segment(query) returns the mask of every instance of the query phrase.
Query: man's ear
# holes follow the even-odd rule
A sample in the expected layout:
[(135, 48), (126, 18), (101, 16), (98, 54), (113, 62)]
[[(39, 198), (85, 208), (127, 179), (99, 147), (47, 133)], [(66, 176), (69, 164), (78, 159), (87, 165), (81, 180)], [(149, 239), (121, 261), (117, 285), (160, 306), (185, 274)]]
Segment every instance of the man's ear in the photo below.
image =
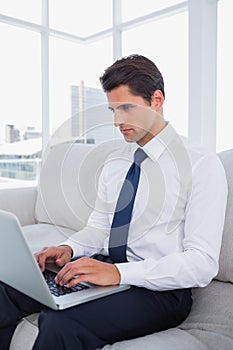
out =
[(153, 106), (156, 111), (157, 111), (161, 110), (164, 102), (164, 97), (162, 92), (160, 91), (162, 90), (155, 90), (151, 98), (151, 102), (152, 108)]

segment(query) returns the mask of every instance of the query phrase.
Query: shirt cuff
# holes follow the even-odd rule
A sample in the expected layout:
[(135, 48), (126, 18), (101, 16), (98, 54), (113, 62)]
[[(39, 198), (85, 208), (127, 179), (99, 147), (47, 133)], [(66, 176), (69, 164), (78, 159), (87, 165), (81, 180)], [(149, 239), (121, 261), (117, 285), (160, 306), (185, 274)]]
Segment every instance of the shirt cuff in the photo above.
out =
[(139, 262), (117, 263), (115, 265), (119, 270), (121, 277), (120, 284), (128, 284), (135, 285), (143, 288), (146, 272), (144, 264), (144, 261), (137, 261)]

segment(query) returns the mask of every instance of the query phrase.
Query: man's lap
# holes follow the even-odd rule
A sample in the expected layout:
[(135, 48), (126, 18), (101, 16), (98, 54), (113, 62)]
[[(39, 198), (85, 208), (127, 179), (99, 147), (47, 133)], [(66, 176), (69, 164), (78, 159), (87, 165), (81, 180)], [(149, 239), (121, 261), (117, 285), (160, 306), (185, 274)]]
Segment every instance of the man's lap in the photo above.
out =
[[(62, 322), (73, 324), (82, 324), (91, 332), (110, 343), (124, 339), (129, 339), (145, 335), (154, 332), (176, 326), (184, 320), (188, 314), (191, 308), (191, 293), (190, 289), (184, 290), (157, 292), (133, 286), (128, 290), (88, 302), (62, 311), (53, 311), (34, 301), (30, 298), (1, 283), (0, 291), (6, 295), (13, 304), (11, 312), (8, 310), (9, 304), (1, 305), (1, 309), (5, 307), (5, 313), (9, 312), (11, 316), (17, 310), (21, 310), (21, 317), (25, 316), (31, 313), (42, 311), (42, 315), (41, 319), (49, 318), (58, 319)], [(18, 323), (20, 312), (17, 311), (16, 318)], [(0, 298), (1, 304), (4, 299), (1, 294)], [(12, 325), (16, 319), (15, 319), (8, 323)], [(0, 327), (4, 327), (1, 322)]]
[(86, 303), (61, 311), (55, 311), (48, 309), (43, 309), (43, 317), (49, 314), (53, 318), (60, 318), (61, 322), (68, 322), (82, 324), (99, 337), (107, 340), (107, 342), (113, 342), (125, 339), (129, 339), (165, 329), (176, 326), (184, 320), (190, 311), (192, 302), (190, 290), (157, 292), (152, 291), (142, 288), (136, 287), (132, 287), (125, 291), (108, 296)]

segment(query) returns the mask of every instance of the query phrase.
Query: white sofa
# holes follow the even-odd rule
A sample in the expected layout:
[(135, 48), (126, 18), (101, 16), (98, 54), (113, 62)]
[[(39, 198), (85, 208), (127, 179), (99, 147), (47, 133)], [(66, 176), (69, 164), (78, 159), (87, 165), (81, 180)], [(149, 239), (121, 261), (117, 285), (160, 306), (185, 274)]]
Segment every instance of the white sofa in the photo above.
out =
[[(113, 146), (107, 144), (97, 147), (93, 145), (71, 144), (65, 143), (51, 147), (44, 157), (42, 166), (39, 186), (16, 187), (12, 185), (8, 188), (0, 187), (0, 209), (8, 210), (16, 214), (24, 228), (25, 235), (33, 251), (40, 249), (41, 247), (62, 242), (74, 232), (80, 230), (84, 225), (92, 209), (96, 196), (98, 177), (104, 160), (113, 147), (121, 146), (117, 143)], [(144, 348), (148, 350), (168, 350), (173, 349), (188, 350), (233, 350), (233, 344), (233, 244), (233, 149), (219, 154), (226, 171), (229, 187), (229, 194), (220, 261), (220, 267), (218, 275), (206, 288), (193, 288), (193, 307), (189, 316), (179, 327), (128, 341), (124, 341), (110, 345), (105, 345), (104, 350), (140, 350)], [(37, 334), (37, 315), (35, 314), (24, 319), (19, 323), (12, 340), (10, 350), (30, 350)]]

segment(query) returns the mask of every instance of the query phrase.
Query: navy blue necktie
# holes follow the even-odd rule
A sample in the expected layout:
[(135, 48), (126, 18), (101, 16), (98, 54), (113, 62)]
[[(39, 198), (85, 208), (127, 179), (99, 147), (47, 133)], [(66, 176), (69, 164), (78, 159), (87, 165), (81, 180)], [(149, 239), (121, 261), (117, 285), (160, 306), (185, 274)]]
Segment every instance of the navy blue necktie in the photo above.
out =
[(116, 206), (111, 228), (109, 242), (109, 255), (111, 259), (115, 262), (126, 262), (127, 260), (126, 253), (128, 234), (134, 203), (139, 181), (141, 171), (140, 166), (147, 156), (144, 151), (140, 147), (135, 151), (134, 160), (128, 171), (120, 192)]

